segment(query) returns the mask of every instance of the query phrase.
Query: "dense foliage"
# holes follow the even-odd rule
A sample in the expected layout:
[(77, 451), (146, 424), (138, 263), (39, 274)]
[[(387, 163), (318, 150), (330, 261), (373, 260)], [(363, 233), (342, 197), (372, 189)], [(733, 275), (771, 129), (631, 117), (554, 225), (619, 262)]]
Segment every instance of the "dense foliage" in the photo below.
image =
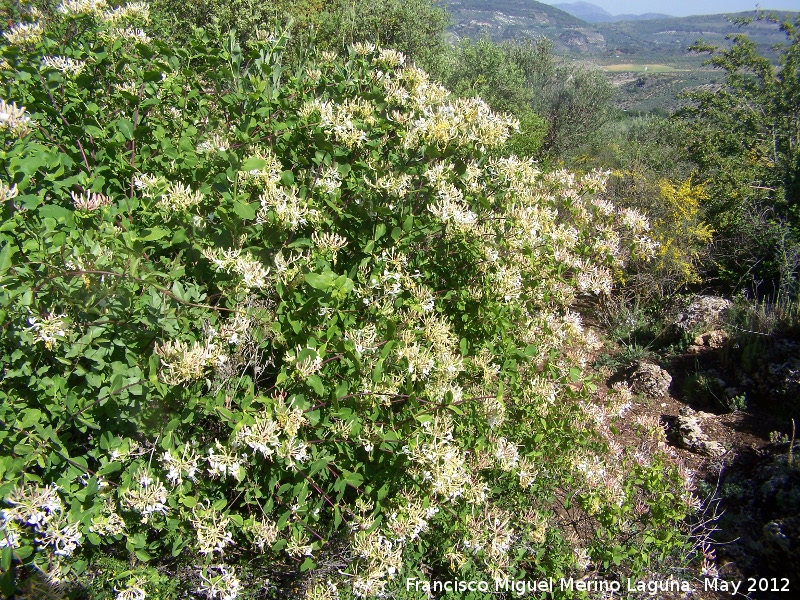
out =
[(725, 73), (725, 84), (721, 89), (697, 91), (689, 95), (691, 103), (678, 114), (688, 125), (688, 151), (698, 167), (699, 176), (708, 186), (709, 200), (706, 206), (712, 225), (717, 231), (716, 257), (720, 275), (731, 283), (767, 280), (783, 293), (797, 293), (797, 270), (800, 265), (800, 151), (800, 22), (785, 21), (779, 26), (786, 36), (786, 43), (777, 48), (777, 62), (759, 54), (753, 41), (743, 34), (736, 35), (730, 48), (717, 48), (698, 43), (693, 49), (711, 54), (710, 63)]
[(670, 462), (659, 422), (641, 421), (638, 444), (624, 448), (615, 440), (614, 420), (631, 406), (625, 387), (600, 393), (584, 369), (595, 340), (570, 307), (578, 295), (608, 293), (624, 263), (655, 254), (646, 219), (635, 210), (617, 210), (604, 194), (605, 174), (542, 173), (533, 162), (498, 153), (519, 123), (480, 100), (454, 97), (398, 52), (357, 42), (342, 57), (325, 51), (287, 69), (280, 62), (287, 34), (255, 34), (247, 47), (197, 34), (183, 47), (152, 40), (144, 30), (150, 12), (142, 2), (113, 8), (100, 1), (66, 0), (48, 15), (36, 13), (5, 31), (2, 49), (0, 295), (0, 465), (2, 594), (33, 597), (44, 587), (77, 596), (136, 598), (288, 596), (291, 575), (309, 599), (406, 593), (406, 577), (502, 580), (595, 573), (610, 578), (665, 568), (688, 549), (682, 522), (696, 505), (689, 478)]
[(535, 42), (496, 44), (485, 37), (477, 41), (463, 40), (447, 57), (441, 76), (446, 85), (455, 92), (465, 96), (477, 95), (483, 98), (495, 109), (513, 112), (522, 123), (520, 135), (512, 141), (511, 150), (519, 155), (559, 158), (587, 143), (609, 117), (612, 88), (606, 77), (599, 69), (587, 65), (566, 63), (554, 56), (552, 44), (545, 37)]

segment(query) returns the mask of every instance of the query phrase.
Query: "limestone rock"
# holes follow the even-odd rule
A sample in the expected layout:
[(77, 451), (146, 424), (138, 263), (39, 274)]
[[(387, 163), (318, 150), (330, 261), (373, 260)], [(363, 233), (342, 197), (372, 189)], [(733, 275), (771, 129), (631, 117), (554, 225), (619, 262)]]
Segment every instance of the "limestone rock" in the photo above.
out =
[(723, 323), (724, 312), (732, 306), (732, 301), (716, 296), (694, 296), (680, 312), (675, 320), (675, 327), (681, 332), (688, 332), (700, 329), (706, 332), (717, 330)]
[(659, 398), (668, 394), (669, 387), (672, 381), (671, 375), (659, 366), (654, 364), (640, 361), (631, 367), (626, 372), (626, 378), (630, 385), (631, 389), (634, 393), (642, 394), (651, 398)]
[(695, 346), (711, 348), (712, 349), (719, 349), (723, 347), (729, 338), (727, 331), (716, 329), (697, 336), (693, 342)]
[(695, 414), (680, 415), (675, 419), (676, 437), (676, 443), (680, 446), (693, 452), (709, 456), (720, 456), (725, 453), (725, 449), (720, 443), (710, 440), (708, 436), (702, 430), (699, 417)]
[(795, 516), (771, 521), (764, 525), (761, 543), (763, 553), (772, 563), (789, 561), (797, 565), (800, 560), (800, 517)]

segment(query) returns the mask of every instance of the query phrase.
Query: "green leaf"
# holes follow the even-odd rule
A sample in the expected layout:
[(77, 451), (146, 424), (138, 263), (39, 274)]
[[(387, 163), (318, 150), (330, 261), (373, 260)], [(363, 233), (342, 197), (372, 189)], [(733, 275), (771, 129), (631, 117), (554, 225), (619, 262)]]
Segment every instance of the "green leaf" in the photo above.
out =
[(264, 159), (256, 157), (249, 157), (244, 161), (240, 167), (240, 171), (248, 172), (253, 171), (260, 171), (265, 167), (267, 163)]
[(330, 462), (331, 458), (329, 457), (323, 457), (312, 463), (309, 469), (308, 477), (310, 477), (314, 475), (318, 472), (325, 468)]
[(362, 475), (358, 473), (346, 470), (342, 470), (342, 476), (343, 480), (349, 485), (356, 487), (360, 486), (363, 483), (364, 479)]
[(325, 389), (323, 383), (321, 379), (318, 375), (311, 375), (305, 380), (319, 396), (323, 396), (325, 393)]
[(119, 130), (127, 140), (133, 139), (134, 129), (134, 125), (130, 120), (124, 119), (119, 119), (117, 122), (118, 128)]
[(316, 564), (316, 563), (312, 558), (308, 557), (303, 561), (303, 562), (300, 567), (300, 571), (302, 572), (310, 570), (315, 568)]
[(144, 230), (145, 236), (137, 238), (141, 241), (154, 241), (159, 240), (165, 237), (170, 234), (170, 230), (160, 227), (156, 227), (149, 229)]
[(40, 207), (38, 210), (40, 217), (45, 218), (49, 217), (58, 220), (64, 219), (66, 221), (70, 221), (73, 216), (73, 211), (72, 211), (60, 206), (51, 204)]
[(233, 209), (234, 213), (239, 217), (245, 220), (251, 220), (255, 218), (257, 210), (257, 203), (247, 203), (236, 201), (234, 204)]
[(110, 462), (99, 469), (97, 472), (98, 475), (108, 475), (118, 471), (122, 469), (122, 464), (118, 462)]
[(0, 252), (0, 276), (4, 275), (10, 267), (11, 263), (11, 259), (16, 249), (9, 244), (4, 244)]
[(316, 289), (325, 290), (333, 285), (333, 281), (330, 272), (320, 274), (316, 273), (308, 273), (304, 275), (305, 281), (312, 287)]
[(142, 550), (136, 550), (135, 553), (136, 557), (143, 562), (147, 562), (151, 560), (151, 556), (146, 552)]

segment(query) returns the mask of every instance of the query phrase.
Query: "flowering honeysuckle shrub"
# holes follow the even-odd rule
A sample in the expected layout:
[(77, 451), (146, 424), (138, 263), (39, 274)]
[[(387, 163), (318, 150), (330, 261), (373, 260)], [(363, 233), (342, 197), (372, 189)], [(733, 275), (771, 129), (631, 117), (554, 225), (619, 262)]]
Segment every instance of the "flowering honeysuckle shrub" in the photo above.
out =
[(0, 359), (1, 592), (37, 598), (37, 589), (77, 597), (249, 597), (425, 597), (408, 579), (498, 580), (596, 574), (611, 578), (658, 569), (687, 548), (682, 522), (696, 505), (689, 475), (672, 464), (659, 423), (642, 423), (636, 447), (621, 447), (613, 423), (632, 406), (626, 387), (599, 392), (586, 363), (598, 341), (570, 306), (579, 295), (608, 293), (626, 261), (654, 254), (643, 215), (617, 209), (604, 197), (605, 173), (541, 172), (534, 163), (498, 152), (518, 124), (476, 99), (456, 99), (397, 52), (357, 44), (343, 57), (309, 52), (308, 62), (289, 70), (280, 63), (285, 34), (259, 35), (248, 49), (199, 37), (186, 49), (173, 49), (147, 36), (147, 5), (66, 0), (47, 21), (36, 14), (3, 32), (0, 169), (3, 221), (0, 231)]

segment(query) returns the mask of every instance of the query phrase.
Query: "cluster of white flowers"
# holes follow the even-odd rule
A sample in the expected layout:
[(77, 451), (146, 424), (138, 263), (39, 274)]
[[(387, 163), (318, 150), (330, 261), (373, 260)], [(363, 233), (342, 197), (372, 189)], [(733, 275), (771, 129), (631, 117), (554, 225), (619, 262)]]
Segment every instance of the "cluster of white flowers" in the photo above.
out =
[(208, 138), (202, 141), (196, 146), (196, 150), (198, 153), (221, 152), (225, 152), (230, 148), (230, 144), (220, 133), (214, 133)]
[(170, 340), (164, 344), (156, 344), (154, 351), (161, 359), (161, 366), (160, 373), (164, 381), (172, 385), (179, 385), (197, 380), (202, 378), (207, 368), (212, 367), (218, 367), (226, 361), (227, 357), (218, 345), (207, 339), (202, 341), (197, 341), (190, 343)]
[(157, 176), (144, 173), (136, 176), (133, 180), (134, 187), (142, 192), (145, 197), (152, 198), (157, 197), (167, 186), (167, 181), (161, 176)]
[(465, 145), (473, 143), (483, 148), (497, 147), (506, 141), (514, 131), (519, 130), (519, 123), (511, 116), (494, 113), (483, 100), (473, 98), (459, 99), (451, 103), (423, 106), (418, 117), (412, 121), (403, 141), (405, 149), (412, 149), (422, 144), (433, 145), (443, 149), (451, 144)]
[(397, 541), (403, 543), (416, 540), (428, 529), (430, 520), (439, 512), (439, 508), (434, 505), (424, 506), (423, 502), (412, 494), (406, 493), (402, 497), (395, 511), (391, 512), (387, 520), (387, 529)]
[(30, 131), (32, 122), (26, 111), (24, 106), (19, 107), (13, 102), (8, 103), (4, 100), (0, 98), (0, 130), (6, 130), (19, 137), (23, 137)]
[(228, 529), (231, 519), (226, 516), (221, 516), (214, 508), (197, 506), (193, 510), (193, 515), (190, 520), (197, 536), (197, 551), (204, 555), (216, 553), (223, 554), (225, 547), (234, 543), (232, 535)]
[(220, 564), (209, 566), (200, 573), (201, 584), (197, 591), (208, 599), (231, 600), (235, 600), (241, 591), (241, 583), (235, 574), (235, 570), (233, 567)]
[(328, 195), (333, 195), (341, 188), (341, 174), (334, 165), (323, 170), (320, 176), (317, 184), (324, 193)]
[(79, 530), (79, 523), (69, 521), (66, 515), (62, 513), (58, 513), (54, 517), (37, 526), (37, 530), (38, 534), (37, 543), (40, 547), (47, 547), (55, 556), (71, 556), (78, 546), (82, 536)]
[(150, 19), (149, 4), (145, 2), (131, 2), (103, 13), (103, 20), (108, 23), (115, 24), (126, 21), (131, 21), (136, 20), (144, 23), (148, 23)]
[(7, 41), (10, 45), (21, 46), (31, 45), (35, 44), (41, 40), (43, 35), (43, 29), (40, 23), (35, 22), (29, 23), (18, 23), (11, 26), (3, 34)]
[(86, 66), (85, 61), (77, 61), (68, 57), (60, 56), (47, 56), (42, 59), (41, 64), (43, 69), (51, 69), (56, 70), (67, 76), (77, 76), (83, 71)]
[(234, 443), (238, 445), (246, 445), (266, 458), (268, 458), (274, 453), (274, 449), (280, 446), (280, 426), (276, 421), (266, 416), (258, 415), (255, 420), (255, 424), (243, 426), (237, 433), (234, 439)]
[(247, 189), (262, 189), (269, 186), (274, 186), (280, 183), (283, 169), (281, 164), (277, 158), (271, 150), (267, 148), (258, 147), (253, 150), (253, 158), (264, 162), (263, 166), (245, 171), (239, 171), (237, 175), (239, 183)]
[(44, 342), (47, 349), (52, 349), (57, 342), (67, 340), (71, 332), (71, 328), (66, 321), (67, 316), (64, 314), (49, 314), (40, 318), (33, 315), (28, 318), (30, 326), (29, 330), (35, 334), (34, 342)]
[(512, 519), (510, 514), (496, 507), (486, 507), (481, 513), (470, 515), (467, 520), (467, 530), (463, 545), (466, 550), (473, 554), (483, 553), (490, 565), (502, 568), (508, 564), (508, 554), (517, 536), (512, 524)]
[(335, 255), (349, 243), (346, 238), (335, 233), (329, 232), (320, 233), (316, 232), (311, 235), (311, 240), (319, 250), (333, 253)]
[[(304, 348), (298, 345), (295, 349), (287, 352), (285, 359), (285, 363), (293, 365), (298, 376), (302, 379), (306, 378), (320, 371), (323, 363), (322, 358), (316, 348), (306, 347)], [(305, 356), (301, 359), (301, 354)]]
[(184, 444), (183, 449), (176, 455), (173, 450), (168, 450), (162, 453), (161, 460), (162, 465), (167, 471), (166, 477), (173, 486), (180, 485), (183, 481), (184, 476), (188, 477), (191, 481), (195, 481), (197, 477), (199, 467), (198, 464), (199, 458), (189, 444)]
[(63, 0), (61, 4), (57, 8), (58, 12), (66, 15), (75, 16), (86, 14), (102, 15), (108, 4), (106, 0)]
[(464, 495), (470, 481), (464, 458), (464, 453), (453, 440), (452, 423), (447, 416), (438, 416), (422, 424), (419, 432), (412, 443), (402, 448), (415, 466), (413, 470), (423, 482), (429, 482), (431, 494), (451, 501)]
[(360, 329), (345, 332), (344, 338), (353, 342), (356, 353), (360, 356), (377, 348), (376, 342), (377, 338), (377, 331), (375, 325), (371, 323)]
[(77, 194), (73, 191), (71, 194), (75, 210), (89, 212), (95, 211), (102, 207), (110, 205), (113, 200), (109, 197), (99, 193), (89, 192), (85, 192), (81, 194)]
[(260, 198), (260, 208), (256, 215), (256, 223), (265, 223), (269, 221), (269, 212), (274, 213), (275, 219), (279, 225), (293, 231), (310, 222), (315, 222), (319, 214), (317, 210), (311, 207), (306, 199), (301, 198), (296, 187), (286, 188), (270, 181), (265, 186)]
[(444, 103), (450, 95), (449, 91), (439, 84), (432, 82), (426, 72), (414, 66), (407, 66), (394, 73), (382, 73), (380, 80), (388, 101), (404, 108), (406, 112), (401, 112), (403, 118), (395, 118), (396, 121), (410, 123), (415, 112)]
[(254, 519), (249, 529), (253, 535), (254, 543), (259, 549), (259, 551), (264, 552), (266, 547), (270, 547), (278, 540), (278, 532), (277, 525), (267, 517), (260, 519)]
[(518, 464), (520, 459), (517, 445), (510, 443), (505, 437), (500, 437), (496, 443), (495, 457), (501, 469), (505, 471), (512, 471)]
[(261, 262), (240, 250), (216, 248), (203, 249), (204, 256), (215, 265), (216, 270), (240, 275), (242, 286), (248, 289), (263, 289), (268, 282), (269, 268), (264, 266)]
[(313, 556), (313, 546), (309, 542), (309, 537), (305, 532), (295, 528), (289, 538), (286, 549), (287, 554), (293, 558), (298, 559), (307, 556)]
[(92, 519), (89, 531), (98, 535), (105, 536), (115, 536), (125, 532), (125, 523), (121, 516), (116, 512), (116, 508), (109, 497), (104, 503), (102, 510), (92, 517)]
[(101, 32), (102, 36), (111, 41), (115, 41), (120, 40), (144, 44), (150, 43), (151, 39), (143, 29), (135, 27), (126, 27), (122, 28), (116, 27)]
[(4, 203), (17, 197), (19, 192), (16, 184), (7, 185), (4, 181), (0, 181), (0, 203)]
[(180, 182), (174, 182), (167, 190), (165, 194), (160, 197), (159, 204), (170, 211), (174, 211), (183, 212), (202, 203), (204, 199), (203, 193), (198, 190), (192, 191), (189, 186), (185, 185)]
[(390, 49), (379, 49), (377, 56), (373, 58), (373, 62), (378, 65), (393, 69), (404, 66), (407, 57), (402, 53), (398, 51)]
[[(19, 527), (20, 523), (30, 526), (38, 533), (46, 537), (39, 543), (44, 546), (52, 543), (61, 554), (69, 555), (76, 548), (81, 536), (76, 527), (63, 521), (63, 505), (57, 487), (53, 484), (42, 487), (35, 483), (30, 483), (14, 489), (3, 500), (11, 507), (0, 510), (0, 524), (3, 534), (2, 547), (18, 548), (24, 530)], [(54, 522), (54, 527), (48, 524)]]
[(223, 477), (230, 476), (239, 482), (243, 479), (245, 472), (245, 467), (246, 455), (238, 455), (234, 449), (225, 448), (219, 441), (215, 441), (214, 447), (208, 447), (208, 453), (207, 460), (209, 465), (208, 472), (215, 477)]
[(339, 600), (340, 597), (338, 588), (336, 584), (330, 580), (327, 580), (323, 583), (317, 583), (307, 588), (305, 596), (305, 600)]
[(146, 594), (141, 581), (136, 580), (130, 583), (124, 588), (120, 590), (115, 588), (116, 594), (115, 600), (146, 600)]
[(129, 509), (141, 514), (141, 523), (149, 523), (155, 514), (167, 515), (169, 509), (167, 502), (168, 493), (166, 488), (158, 478), (152, 476), (149, 471), (141, 469), (132, 482), (132, 486), (121, 491), (121, 500), (125, 502)]
[(478, 220), (478, 215), (471, 210), (463, 201), (463, 196), (460, 190), (451, 184), (442, 184), (437, 192), (437, 202), (428, 206), (428, 210), (441, 221), (446, 224), (451, 224), (455, 230), (463, 234), (468, 234), (473, 230)]
[(411, 176), (405, 173), (399, 174), (388, 173), (380, 177), (375, 181), (366, 181), (374, 189), (380, 190), (390, 196), (403, 199), (409, 191), (412, 181)]

